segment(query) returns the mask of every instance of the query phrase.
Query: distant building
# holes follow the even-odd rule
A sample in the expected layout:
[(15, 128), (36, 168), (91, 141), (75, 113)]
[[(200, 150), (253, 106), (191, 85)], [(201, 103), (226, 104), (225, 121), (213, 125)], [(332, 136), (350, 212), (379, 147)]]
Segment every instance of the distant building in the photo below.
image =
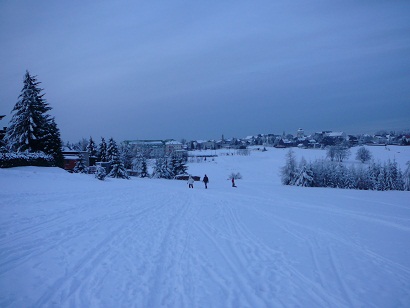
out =
[(169, 141), (166, 141), (165, 144), (165, 151), (166, 155), (169, 155), (175, 152), (183, 150), (183, 144), (180, 142), (173, 140)]
[(186, 150), (183, 149), (183, 144), (177, 141), (170, 139), (166, 140), (125, 140), (124, 143), (132, 147), (136, 151), (142, 153), (145, 157), (150, 158), (155, 158), (175, 154), (179, 156), (186, 156)]
[(297, 130), (296, 137), (298, 138), (302, 138), (306, 135), (304, 135), (304, 130), (300, 128)]
[(204, 141), (200, 144), (202, 145), (202, 149), (210, 149), (212, 150), (216, 148), (216, 142), (213, 140), (206, 140), (208, 141)]
[(62, 153), (64, 157), (64, 169), (71, 172), (73, 171), (76, 164), (81, 158), (83, 159), (85, 166), (89, 167), (89, 153), (86, 151), (78, 151), (66, 149), (65, 150), (64, 148)]

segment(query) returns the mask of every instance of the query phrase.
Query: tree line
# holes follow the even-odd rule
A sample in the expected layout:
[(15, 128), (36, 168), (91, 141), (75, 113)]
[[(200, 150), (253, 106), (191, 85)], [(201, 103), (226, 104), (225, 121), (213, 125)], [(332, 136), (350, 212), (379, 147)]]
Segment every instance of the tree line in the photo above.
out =
[(407, 162), (407, 168), (403, 173), (396, 161), (388, 161), (383, 163), (374, 161), (374, 160), (367, 164), (362, 164), (358, 167), (352, 164), (348, 167), (340, 161), (321, 159), (316, 160), (312, 162), (308, 162), (303, 158), (297, 163), (293, 149), (289, 151), (286, 155), (286, 163), (281, 169), (281, 178), (282, 184), (307, 187), (325, 187), (366, 190), (377, 190), (381, 191), (392, 190), (410, 190), (410, 162)]
[[(173, 154), (155, 158), (155, 163), (150, 174), (148, 167), (148, 154), (129, 145), (122, 144), (118, 146), (114, 139), (110, 137), (108, 144), (102, 136), (98, 147), (92, 137), (90, 137), (88, 143), (80, 142), (76, 145), (77, 149), (87, 151), (91, 159), (104, 163), (109, 163), (111, 167), (107, 176), (119, 178), (128, 178), (127, 169), (135, 176), (143, 178), (156, 178), (173, 179), (178, 175), (185, 174), (187, 170), (186, 159)], [(74, 172), (79, 172), (88, 173), (87, 168), (81, 158), (74, 167)], [(96, 177), (101, 180), (105, 179), (104, 171), (97, 165)]]

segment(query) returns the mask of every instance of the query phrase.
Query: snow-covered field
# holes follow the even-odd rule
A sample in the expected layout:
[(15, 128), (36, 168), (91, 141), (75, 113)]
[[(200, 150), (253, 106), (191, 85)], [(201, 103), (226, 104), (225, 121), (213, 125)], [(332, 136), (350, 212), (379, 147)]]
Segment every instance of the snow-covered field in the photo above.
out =
[[(189, 173), (202, 176), (206, 173), (210, 180), (209, 189), (205, 190), (202, 183), (196, 182), (194, 189), (188, 189), (185, 181), (155, 180), (134, 178), (130, 180), (110, 179), (99, 181), (90, 175), (70, 174), (58, 168), (24, 167), (0, 170), (0, 307), (282, 307), (410, 307), (410, 193), (397, 191), (379, 192), (281, 186), (278, 169), (284, 164), (287, 150), (268, 148), (268, 152), (252, 151), (250, 156), (221, 155), (214, 160), (189, 164)], [(410, 147), (372, 147), (373, 156), (380, 160), (395, 159), (403, 169), (410, 156)], [(297, 158), (315, 159), (325, 156), (325, 151), (295, 149)], [(232, 188), (227, 177), (232, 172), (241, 172), (243, 179), (237, 181), (238, 188)], [(350, 161), (355, 163), (353, 149)]]

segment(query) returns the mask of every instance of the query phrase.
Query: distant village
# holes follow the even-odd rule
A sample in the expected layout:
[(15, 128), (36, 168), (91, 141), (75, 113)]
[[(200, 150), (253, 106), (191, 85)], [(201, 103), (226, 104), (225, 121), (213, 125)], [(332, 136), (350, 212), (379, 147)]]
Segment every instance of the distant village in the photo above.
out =
[(239, 149), (257, 145), (261, 146), (281, 148), (293, 147), (312, 148), (323, 148), (327, 146), (343, 144), (350, 147), (358, 145), (372, 145), (376, 146), (395, 145), (410, 145), (410, 132), (407, 134), (405, 133), (383, 132), (373, 135), (364, 134), (360, 135), (348, 135), (344, 132), (322, 131), (310, 135), (306, 135), (303, 129), (298, 129), (294, 135), (283, 133), (282, 135), (272, 134), (261, 134), (250, 136), (243, 138), (235, 138), (225, 139), (223, 136), (219, 141), (211, 140), (204, 141), (200, 140), (190, 141), (185, 143), (187, 150), (217, 149), (226, 148), (234, 148)]
[(295, 134), (284, 134), (280, 135), (272, 134), (261, 134), (250, 136), (243, 138), (226, 138), (222, 135), (221, 139), (217, 140), (193, 140), (189, 141), (183, 140), (181, 142), (173, 140), (125, 140), (124, 143), (134, 147), (144, 149), (150, 153), (152, 157), (167, 155), (173, 152), (200, 150), (235, 149), (246, 149), (250, 146), (272, 147), (279, 148), (297, 147), (306, 148), (323, 148), (334, 145), (343, 145), (348, 147), (352, 147), (358, 145), (381, 146), (392, 145), (401, 145), (403, 146), (410, 145), (410, 133), (406, 134), (402, 133), (398, 134), (385, 132), (383, 133), (372, 135), (365, 134), (361, 135), (348, 135), (343, 132), (323, 131), (315, 133), (311, 135), (306, 135), (303, 129), (298, 129)]

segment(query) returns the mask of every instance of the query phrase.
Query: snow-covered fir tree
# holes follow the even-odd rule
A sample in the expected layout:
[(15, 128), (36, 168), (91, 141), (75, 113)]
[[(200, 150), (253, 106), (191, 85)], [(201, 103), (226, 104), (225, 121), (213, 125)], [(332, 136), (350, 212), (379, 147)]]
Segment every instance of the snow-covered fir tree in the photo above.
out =
[(145, 158), (142, 162), (141, 170), (140, 175), (141, 179), (142, 178), (148, 177), (149, 174), (148, 173), (147, 161)]
[(283, 184), (286, 185), (294, 185), (295, 177), (297, 173), (297, 165), (295, 156), (294, 152), (291, 148), (286, 155), (286, 163), (284, 167), (282, 167), (281, 172), (281, 179)]
[(373, 189), (372, 180), (372, 176), (371, 178), (369, 171), (368, 173), (368, 168), (362, 167), (364, 166), (360, 166), (356, 168), (355, 177), (355, 182), (354, 187), (355, 189), (364, 190), (369, 190)]
[(49, 119), (47, 125), (47, 129), (45, 130), (46, 134), (44, 137), (44, 148), (43, 152), (53, 156), (56, 166), (63, 168), (64, 164), (64, 157), (62, 153), (62, 142), (60, 132), (55, 121), (54, 117)]
[(386, 171), (386, 181), (387, 187), (386, 185), (386, 190), (403, 190), (404, 185), (401, 171), (399, 169), (396, 161), (393, 161), (393, 162), (389, 160), (385, 165)]
[(301, 162), (300, 162), (298, 170), (298, 174), (296, 176), (294, 181), (296, 186), (311, 187), (315, 186), (314, 185), (313, 174), (313, 170), (312, 172), (310, 163), (309, 166), (304, 158), (302, 158)]
[(120, 159), (123, 163), (126, 169), (132, 169), (133, 153), (131, 147), (127, 144), (123, 143), (120, 143), (119, 147), (118, 147)]
[(141, 154), (137, 154), (137, 155), (132, 161), (132, 171), (136, 173), (138, 176), (141, 171), (142, 165), (142, 161), (144, 158)]
[(51, 109), (45, 101), (41, 92), (43, 90), (38, 87), (39, 83), (34, 76), (31, 76), (27, 70), (25, 75), (23, 88), (18, 101), (15, 105), (12, 111), (14, 113), (10, 121), (5, 137), (6, 142), (10, 149), (19, 152), (25, 152), (23, 151), (33, 152), (42, 151), (44, 147), (42, 144), (42, 138), (45, 134), (44, 129), (47, 123), (48, 117), (46, 113)]
[(170, 167), (171, 173), (170, 177), (173, 178), (178, 175), (185, 174), (187, 169), (187, 167), (183, 158), (179, 157), (175, 156), (177, 155), (172, 155), (170, 159)]
[(56, 165), (61, 167), (63, 165), (62, 148), (62, 143), (58, 129), (54, 119), (47, 113), (52, 109), (48, 104), (44, 98), (43, 89), (39, 88), (39, 83), (35, 76), (31, 76), (27, 70), (26, 72), (22, 90), (18, 100), (12, 111), (13, 115), (10, 122), (4, 138), (9, 150), (13, 151), (22, 152), (26, 151), (31, 152), (43, 152), (52, 155), (55, 160)]
[(86, 150), (89, 154), (90, 159), (92, 157), (96, 157), (97, 155), (97, 150), (96, 145), (94, 141), (91, 136), (90, 136), (86, 149)]
[(165, 157), (157, 157), (155, 163), (155, 164), (152, 175), (153, 178), (160, 178), (169, 179), (172, 177), (169, 166), (168, 159)]
[(85, 161), (83, 155), (80, 154), (78, 159), (73, 170), (76, 173), (87, 173), (87, 169), (88, 169), (86, 165), (85, 166)]
[(168, 179), (172, 179), (174, 176), (173, 170), (172, 161), (170, 157), (165, 157), (165, 162), (163, 172), (164, 170), (163, 178)]
[[(147, 161), (145, 157), (145, 156), (140, 153), (134, 159), (132, 163), (132, 170), (137, 173), (138, 176), (143, 178), (148, 176)], [(159, 179), (162, 176), (158, 176)]]
[(105, 140), (104, 137), (101, 137), (101, 141), (98, 148), (98, 160), (101, 162), (107, 162), (107, 145)]
[(375, 190), (379, 190), (382, 191), (386, 190), (387, 186), (388, 186), (387, 181), (387, 174), (385, 166), (386, 166), (384, 163), (383, 167), (381, 164), (378, 164), (377, 167), (380, 170), (377, 172), (377, 176), (375, 185), (373, 186)]
[(121, 161), (118, 154), (116, 154), (116, 155), (112, 157), (111, 164), (111, 170), (107, 176), (110, 177), (114, 178), (129, 179), (129, 177), (127, 173), (127, 171), (124, 165)]
[(118, 147), (114, 139), (111, 137), (109, 140), (108, 146), (107, 149), (107, 161), (111, 162), (112, 161), (116, 158), (120, 159), (119, 158), (119, 152)]
[(407, 161), (406, 166), (407, 166), (404, 172), (403, 173), (403, 190), (410, 191), (410, 161)]

